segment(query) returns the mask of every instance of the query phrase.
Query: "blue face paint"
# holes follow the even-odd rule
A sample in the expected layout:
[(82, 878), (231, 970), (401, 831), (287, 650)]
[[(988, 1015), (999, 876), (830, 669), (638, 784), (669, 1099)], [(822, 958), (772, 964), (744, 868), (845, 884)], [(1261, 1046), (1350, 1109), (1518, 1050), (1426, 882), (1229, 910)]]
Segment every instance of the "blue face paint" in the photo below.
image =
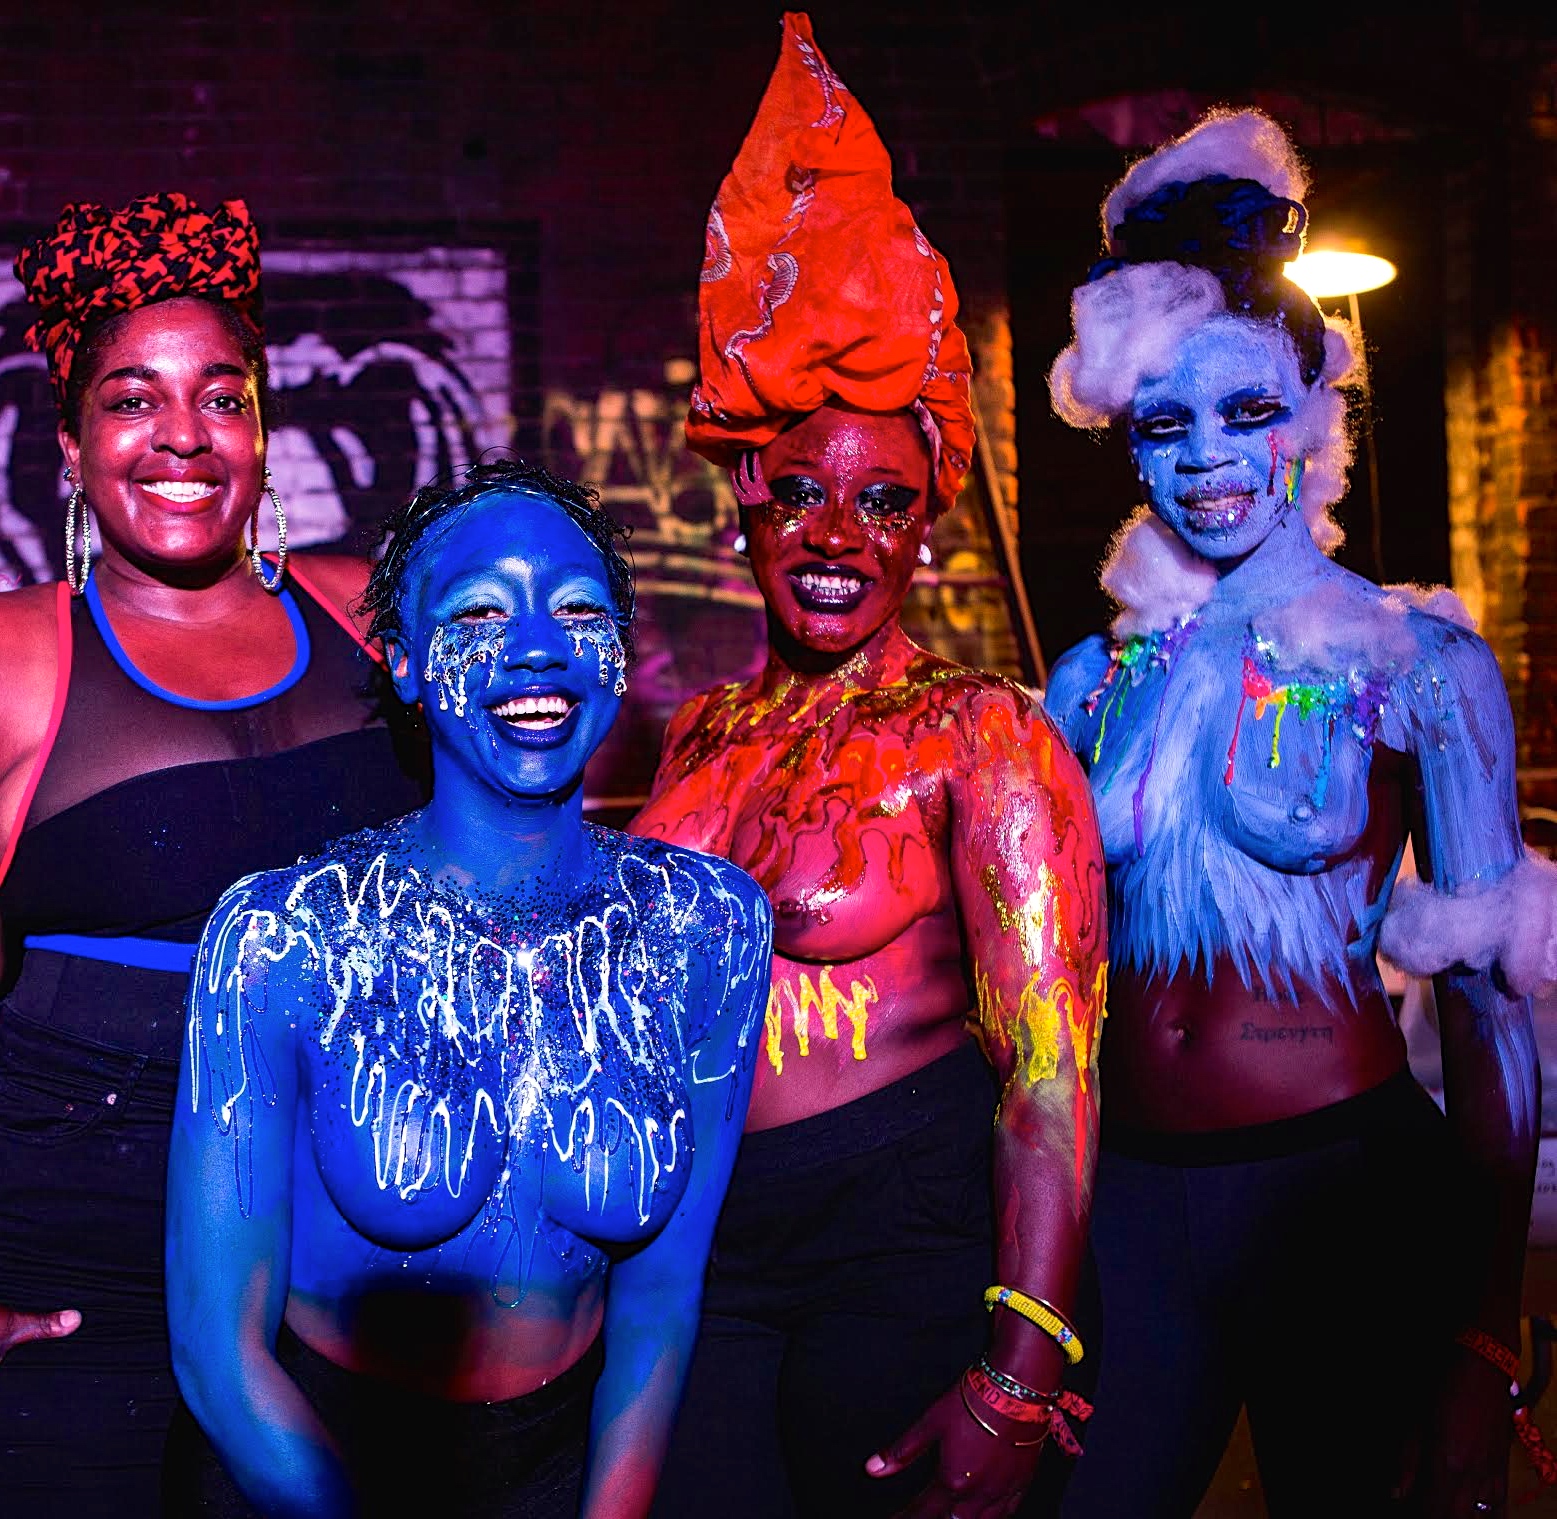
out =
[(476, 500), (422, 551), (426, 563), (415, 562), (401, 610), (400, 646), (409, 666), (399, 680), (403, 697), (421, 700), (429, 725), (436, 762), (452, 763), (499, 794), (522, 799), (554, 798), (577, 787), (587, 760), (614, 723), (626, 687), (624, 654), (604, 564), (598, 549), (558, 505), (539, 497), (505, 492)]
[(1130, 420), (1130, 447), (1153, 509), (1193, 551), (1212, 561), (1236, 560), (1257, 548), (1286, 513), (1295, 510), (1301, 467), (1298, 457), (1284, 445), (1282, 430), (1290, 426), (1304, 392), (1289, 339), (1275, 327), (1222, 317), (1206, 323), (1181, 343), (1168, 374), (1144, 381), (1135, 395)]

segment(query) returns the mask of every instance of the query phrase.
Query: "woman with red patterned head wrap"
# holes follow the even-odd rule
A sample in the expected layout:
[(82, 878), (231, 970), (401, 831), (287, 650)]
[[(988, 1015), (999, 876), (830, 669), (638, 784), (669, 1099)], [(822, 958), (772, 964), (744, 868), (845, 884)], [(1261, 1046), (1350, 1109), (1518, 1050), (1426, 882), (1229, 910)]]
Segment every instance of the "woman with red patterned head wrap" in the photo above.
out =
[(1083, 1348), (1068, 1321), (1082, 1263), (1097, 1128), (1094, 1060), (1106, 978), (1101, 856), (1083, 772), (1024, 689), (917, 649), (898, 625), (904, 597), (940, 514), (953, 506), (973, 449), (969, 359), (949, 269), (892, 191), (889, 159), (866, 113), (824, 61), (804, 15), (786, 15), (781, 57), (750, 132), (710, 214), (700, 300), (701, 375), (686, 430), (691, 447), (732, 471), (754, 576), (767, 604), (769, 659), (755, 680), (697, 696), (672, 719), (652, 797), (634, 830), (728, 856), (760, 881), (776, 910), (774, 978), (746, 1135), (715, 1245), (700, 1339), (657, 1510), (669, 1516), (995, 1515), (1015, 1512), (1048, 1437), (1071, 1441), (1058, 1401), (1062, 1368)]
[(186, 983), (199, 926), (234, 877), (294, 860), (335, 834), (385, 820), (417, 804), (422, 786), (403, 770), (367, 689), (372, 664), (345, 608), (365, 584), (367, 565), (343, 558), (311, 558), (305, 575), (284, 551), (269, 560), (249, 548), (268, 489), (258, 238), (241, 200), (205, 212), (182, 194), (155, 194), (118, 209), (74, 204), (15, 263), (36, 318), (27, 338), (48, 356), (69, 490), (61, 582), (0, 595), (0, 914), (5, 954), (0, 1022), (0, 1486), (7, 1516), (155, 1514), (163, 1440), (174, 1399), (162, 1295), (163, 1191)]

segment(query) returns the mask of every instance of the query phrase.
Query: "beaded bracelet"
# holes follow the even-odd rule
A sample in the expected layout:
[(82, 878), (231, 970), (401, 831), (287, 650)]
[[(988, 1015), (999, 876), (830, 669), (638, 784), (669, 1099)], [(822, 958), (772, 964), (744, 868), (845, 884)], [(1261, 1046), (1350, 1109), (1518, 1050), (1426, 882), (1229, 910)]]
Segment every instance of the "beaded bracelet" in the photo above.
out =
[(1076, 1365), (1083, 1357), (1083, 1347), (1070, 1321), (1047, 1301), (1033, 1297), (1013, 1287), (994, 1285), (985, 1291), (983, 1300), (986, 1309), (992, 1311), (997, 1305), (1006, 1307), (1025, 1319), (1051, 1338), (1060, 1346), (1069, 1364)]
[(1027, 1385), (994, 1367), (990, 1362), (986, 1353), (975, 1364), (994, 1384), (1015, 1397), (1027, 1401), (1054, 1401), (1057, 1394), (1044, 1393)]
[(1455, 1338), (1457, 1343), (1479, 1355), (1504, 1373), (1513, 1385), (1510, 1392), (1517, 1397), (1520, 1365), (1517, 1354), (1492, 1336), (1478, 1329), (1466, 1329)]

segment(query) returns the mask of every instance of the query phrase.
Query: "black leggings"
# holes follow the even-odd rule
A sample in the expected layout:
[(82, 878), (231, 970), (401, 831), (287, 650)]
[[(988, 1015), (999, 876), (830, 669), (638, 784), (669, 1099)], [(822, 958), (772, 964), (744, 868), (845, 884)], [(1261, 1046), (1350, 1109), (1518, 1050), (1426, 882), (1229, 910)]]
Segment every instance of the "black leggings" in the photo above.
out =
[[(882, 1090), (811, 1119), (745, 1136), (715, 1240), (697, 1351), (654, 1511), (656, 1519), (862, 1519), (893, 1514), (925, 1484), (931, 1472), (924, 1462), (894, 1479), (875, 1481), (862, 1472), (867, 1456), (906, 1430), (987, 1345), (988, 1321), (981, 1300), (993, 1272), (991, 1177), (995, 1085), (987, 1063), (972, 1043)], [(1059, 1456), (1040, 1482), (1062, 1482), (1066, 1462)]]
[(1461, 1270), (1450, 1255), (1456, 1239), (1476, 1236), (1478, 1221), (1468, 1218), (1444, 1118), (1405, 1072), (1372, 1091), (1295, 1119), (1206, 1135), (1162, 1136), (1106, 1131), (1094, 1197), (1093, 1234), (1107, 1336), (1094, 1415), (1062, 1513), (1070, 1519), (1189, 1519), (1212, 1480), (1242, 1406), (1246, 1406), (1268, 1512), (1275, 1519), (1388, 1514), (1404, 1441), (1416, 1421), (1459, 1318)]
[[(599, 1340), (571, 1369), (531, 1394), (501, 1403), (458, 1403), (422, 1396), (385, 1381), (347, 1371), (314, 1352), (283, 1327), (277, 1358), (308, 1398), (339, 1445), (357, 1489), (364, 1519), (423, 1519), (432, 1514), (455, 1519), (575, 1519), (581, 1498), (591, 1393), (604, 1359)], [(167, 1519), (257, 1519), (257, 1512), (232, 1482), (212, 1445), (186, 1408), (180, 1405), (169, 1434), (164, 1465), (164, 1513)]]

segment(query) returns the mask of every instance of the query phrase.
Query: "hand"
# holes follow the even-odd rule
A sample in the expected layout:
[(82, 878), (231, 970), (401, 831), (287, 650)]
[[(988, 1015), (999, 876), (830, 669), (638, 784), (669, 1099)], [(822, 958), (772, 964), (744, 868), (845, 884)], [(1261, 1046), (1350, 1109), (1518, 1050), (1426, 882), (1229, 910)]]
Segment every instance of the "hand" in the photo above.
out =
[[(963, 1402), (959, 1380), (928, 1409), (900, 1438), (865, 1462), (868, 1475), (885, 1478), (904, 1470), (934, 1446), (937, 1451), (937, 1471), (932, 1481), (895, 1519), (1006, 1519), (1015, 1512), (1035, 1472), (1043, 1445), (1020, 1446), (992, 1435), (973, 1420)], [(1031, 1438), (1032, 1432), (1012, 1426), (1014, 1437)], [(999, 1415), (991, 1415), (990, 1424), (1001, 1427)]]
[(1426, 1434), (1414, 1488), (1424, 1519), (1502, 1519), (1507, 1510), (1508, 1467), (1513, 1426), (1509, 1381), (1504, 1373), (1470, 1350), (1458, 1349)]
[(82, 1317), (78, 1310), (69, 1309), (43, 1314), (23, 1313), (0, 1307), (0, 1360), (17, 1345), (32, 1341), (66, 1337), (79, 1327)]

